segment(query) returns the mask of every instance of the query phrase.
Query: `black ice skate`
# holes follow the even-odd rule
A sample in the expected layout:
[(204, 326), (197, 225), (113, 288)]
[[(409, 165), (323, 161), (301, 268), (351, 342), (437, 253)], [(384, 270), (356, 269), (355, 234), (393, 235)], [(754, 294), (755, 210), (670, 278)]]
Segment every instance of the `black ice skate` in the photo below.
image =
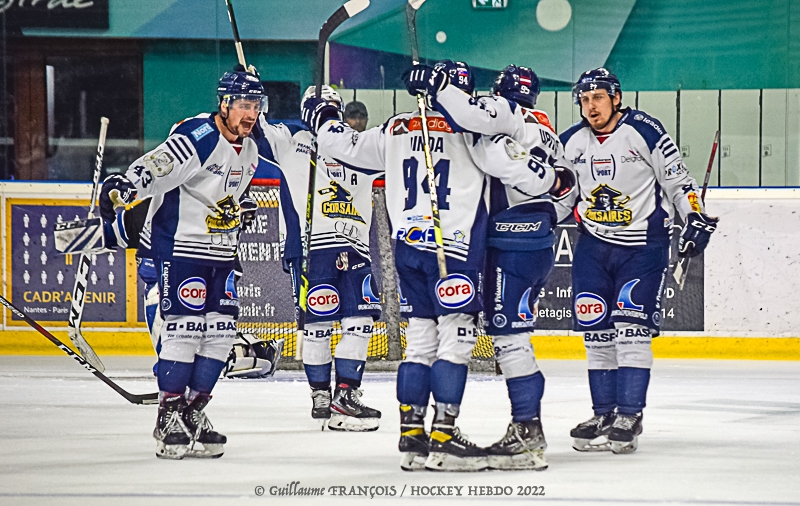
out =
[(470, 442), (455, 425), (455, 419), (458, 415), (459, 405), (436, 403), (435, 408), (436, 412), (430, 437), (429, 454), (425, 464), (425, 468), (432, 471), (454, 471), (458, 472), (479, 471), (487, 469), (489, 465), (487, 451)]
[[(575, 450), (584, 452), (607, 451), (611, 449), (610, 443), (607, 437), (614, 421), (615, 415), (614, 411), (601, 415), (597, 415), (573, 428), (570, 432), (570, 436), (574, 438), (573, 447)], [(600, 438), (600, 440), (596, 441), (593, 440)]]
[(544, 452), (547, 446), (539, 417), (530, 421), (520, 422), (510, 422), (506, 434), (502, 439), (486, 449), (488, 456), (489, 465), (492, 469), (511, 470), (534, 470), (541, 471), (547, 469), (548, 464), (544, 456)]
[(157, 441), (156, 455), (158, 458), (179, 460), (184, 458), (191, 440), (181, 420), (182, 413), (186, 406), (186, 399), (182, 396), (164, 396), (161, 400), (159, 407), (156, 426), (153, 432), (153, 436)]
[(311, 414), (312, 418), (319, 421), (321, 425), (321, 430), (324, 430), (324, 428), (331, 416), (331, 394), (330, 390), (312, 389), (311, 395), (313, 403), (312, 411)]
[(341, 383), (337, 388), (336, 393), (330, 405), (331, 418), (328, 424), (329, 429), (335, 431), (350, 431), (359, 432), (374, 431), (378, 429), (381, 412), (368, 407), (361, 402), (362, 390)]
[[(182, 419), (191, 436), (191, 444), (186, 454), (186, 457), (202, 458), (218, 458), (222, 456), (224, 452), (224, 445), (227, 441), (227, 437), (215, 431), (214, 430), (208, 418), (203, 410), (210, 400), (211, 396), (208, 394), (198, 394), (183, 412)], [(198, 447), (198, 443), (203, 446)]]
[(643, 414), (640, 412), (633, 415), (627, 415), (618, 413), (612, 425), (608, 436), (611, 446), (611, 451), (616, 454), (625, 454), (635, 452), (638, 446), (638, 437), (643, 431), (642, 422)]
[(402, 470), (407, 471), (418, 471), (425, 470), (425, 462), (428, 456), (429, 439), (430, 435), (424, 431), (424, 421), (426, 408), (422, 406), (401, 405), (400, 409), (401, 427), (400, 425), (401, 436), (398, 444), (398, 448), (402, 455), (400, 465)]

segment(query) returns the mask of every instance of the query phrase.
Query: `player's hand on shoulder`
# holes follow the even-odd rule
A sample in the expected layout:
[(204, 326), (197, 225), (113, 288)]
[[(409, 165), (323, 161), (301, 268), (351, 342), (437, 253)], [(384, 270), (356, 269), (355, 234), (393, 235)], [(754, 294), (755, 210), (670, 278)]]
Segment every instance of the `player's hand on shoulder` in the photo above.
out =
[(111, 174), (103, 182), (99, 199), (99, 206), (101, 217), (107, 221), (114, 221), (116, 217), (115, 207), (124, 206), (134, 201), (138, 192), (135, 187), (128, 178), (121, 174)]
[(315, 136), (320, 128), (326, 122), (330, 120), (341, 121), (341, 110), (335, 106), (328, 103), (325, 99), (312, 96), (307, 99), (303, 102), (302, 119), (303, 123)]
[(556, 178), (552, 188), (547, 192), (556, 200), (560, 200), (566, 197), (576, 185), (576, 178), (574, 173), (570, 169), (561, 167), (554, 167)]
[(685, 224), (682, 230), (678, 245), (678, 255), (681, 257), (693, 257), (702, 253), (707, 246), (711, 235), (716, 229), (719, 218), (715, 217), (711, 217), (701, 213), (693, 212), (687, 215)]

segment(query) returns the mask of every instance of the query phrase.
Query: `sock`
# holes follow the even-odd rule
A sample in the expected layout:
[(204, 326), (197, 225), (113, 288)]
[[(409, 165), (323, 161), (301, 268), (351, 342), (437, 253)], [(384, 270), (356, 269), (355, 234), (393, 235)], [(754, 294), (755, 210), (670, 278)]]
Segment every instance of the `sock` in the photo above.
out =
[(427, 406), (429, 400), (431, 389), (431, 367), (423, 364), (411, 362), (402, 362), (398, 368), (397, 381), (397, 399), (402, 405)]
[(189, 385), (190, 389), (203, 393), (210, 393), (213, 389), (225, 365), (225, 362), (207, 357), (196, 355)]
[(178, 362), (169, 360), (159, 359), (158, 364), (158, 385), (160, 391), (174, 393), (183, 395), (189, 383), (194, 365), (193, 363)]
[(594, 411), (595, 415), (601, 415), (612, 412), (617, 405), (617, 393), (618, 389), (617, 376), (618, 373), (616, 369), (589, 369), (589, 382)]
[(357, 388), (361, 387), (361, 382), (366, 362), (358, 360), (335, 358), (336, 370), (336, 384), (344, 383), (350, 386)]
[(332, 362), (329, 363), (320, 365), (312, 365), (304, 364), (304, 369), (309, 383), (312, 389), (319, 390), (330, 390)]
[(507, 380), (508, 393), (511, 404), (512, 415), (514, 422), (521, 422), (528, 421), (540, 416), (540, 404), (544, 389), (545, 379), (541, 372), (536, 372), (535, 374), (527, 376), (514, 378)]
[(619, 367), (616, 384), (616, 394), (619, 414), (633, 415), (642, 411), (645, 406), (646, 396), (650, 378), (650, 369), (627, 367)]
[(468, 365), (457, 364), (444, 360), (436, 360), (431, 368), (431, 389), (436, 403), (453, 404), (460, 405), (463, 397), (468, 371)]

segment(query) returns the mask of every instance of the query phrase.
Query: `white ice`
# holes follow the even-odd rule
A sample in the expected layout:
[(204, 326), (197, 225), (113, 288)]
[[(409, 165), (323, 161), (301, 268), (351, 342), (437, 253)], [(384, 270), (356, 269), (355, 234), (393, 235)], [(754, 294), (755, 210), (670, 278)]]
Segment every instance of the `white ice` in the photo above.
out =
[[(496, 503), (759, 505), (800, 504), (800, 362), (656, 360), (639, 448), (635, 454), (581, 453), (572, 450), (569, 429), (592, 415), (585, 368), (583, 361), (540, 361), (547, 380), (543, 409), (543, 425), (549, 445), (546, 455), (551, 467), (543, 472), (405, 473), (400, 470), (397, 446), (399, 426), (393, 373), (366, 373), (363, 400), (384, 413), (380, 430), (365, 434), (321, 432), (310, 417), (310, 392), (301, 372), (280, 371), (272, 381), (226, 380), (219, 382), (207, 412), (216, 429), (228, 436), (225, 455), (219, 460), (162, 461), (155, 458), (152, 434), (157, 407), (131, 405), (67, 357), (0, 356), (0, 504), (132, 504), (193, 505), (246, 503), (263, 504), (481, 504), (490, 500)], [(503, 435), (511, 415), (503, 379), (494, 375), (470, 374), (458, 425), (476, 444), (489, 445)], [(104, 357), (109, 375), (133, 393), (156, 391), (149, 358)], [(395, 497), (271, 497), (270, 491), (296, 481), (303, 487), (395, 487)], [(424, 497), (412, 495), (412, 487), (461, 486), (462, 497)], [(511, 487), (512, 496), (468, 496), (469, 486)], [(515, 494), (529, 486), (544, 487), (545, 496), (525, 498)], [(264, 486), (265, 496), (255, 496), (256, 486)]]

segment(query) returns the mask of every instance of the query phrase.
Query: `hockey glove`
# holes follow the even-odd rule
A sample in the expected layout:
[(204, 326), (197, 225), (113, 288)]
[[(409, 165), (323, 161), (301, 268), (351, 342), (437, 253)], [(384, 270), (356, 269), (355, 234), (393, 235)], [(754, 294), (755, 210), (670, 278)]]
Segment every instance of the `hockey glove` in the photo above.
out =
[(100, 214), (104, 221), (113, 222), (116, 218), (115, 207), (127, 205), (135, 200), (137, 193), (135, 186), (123, 175), (119, 174), (112, 174), (105, 179), (100, 192), (99, 203)]
[(415, 64), (404, 72), (401, 77), (409, 94), (413, 96), (424, 95), (427, 91), (427, 84), (433, 68), (423, 64)]
[(310, 97), (303, 103), (302, 120), (303, 123), (315, 136), (320, 128), (326, 122), (330, 120), (342, 121), (341, 112), (339, 108), (330, 104), (322, 98)]
[(450, 82), (450, 77), (449, 73), (450, 67), (454, 65), (451, 61), (447, 60), (436, 63), (431, 71), (427, 81), (427, 93), (431, 98), (435, 99), (436, 95), (446, 87)]
[(246, 229), (255, 218), (259, 204), (248, 194), (243, 194), (240, 199), (241, 228)]
[(681, 257), (693, 257), (702, 253), (708, 244), (711, 235), (716, 229), (719, 219), (715, 217), (710, 217), (704, 214), (694, 212), (688, 214), (686, 218), (686, 223), (682, 229), (680, 238), (678, 244), (678, 255)]
[(570, 169), (559, 167), (554, 167), (556, 178), (553, 186), (548, 193), (553, 196), (554, 200), (560, 200), (566, 197), (572, 190), (576, 184), (576, 179), (574, 174)]

